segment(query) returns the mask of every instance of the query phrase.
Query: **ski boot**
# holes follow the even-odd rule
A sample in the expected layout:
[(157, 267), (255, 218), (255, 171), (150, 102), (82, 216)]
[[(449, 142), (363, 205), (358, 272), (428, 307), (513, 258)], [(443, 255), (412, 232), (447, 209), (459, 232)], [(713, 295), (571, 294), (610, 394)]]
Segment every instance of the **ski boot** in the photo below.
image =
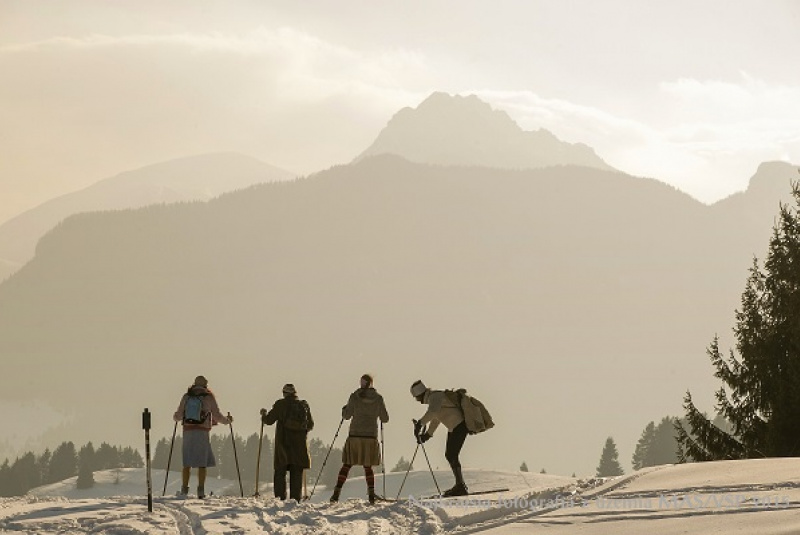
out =
[(205, 498), (204, 487), (200, 486), (198, 486), (197, 489), (197, 496), (200, 500), (201, 499)]
[(188, 486), (182, 486), (180, 490), (176, 493), (176, 496), (180, 498), (185, 498), (188, 496), (189, 488)]
[(377, 497), (375, 493), (374, 488), (368, 488), (368, 499), (370, 504), (375, 504)]
[(467, 486), (463, 483), (457, 483), (453, 487), (447, 490), (443, 494), (443, 496), (446, 497), (465, 496), (469, 494)]
[(340, 497), (341, 487), (335, 487), (332, 495), (329, 502), (333, 503), (338, 502)]

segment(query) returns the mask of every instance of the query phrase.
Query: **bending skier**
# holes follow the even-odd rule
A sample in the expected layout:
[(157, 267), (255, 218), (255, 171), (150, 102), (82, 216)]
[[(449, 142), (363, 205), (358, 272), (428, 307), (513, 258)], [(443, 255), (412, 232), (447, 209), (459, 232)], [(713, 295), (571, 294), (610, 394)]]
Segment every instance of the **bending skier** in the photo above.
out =
[(370, 375), (366, 374), (360, 378), (360, 388), (351, 394), (346, 405), (342, 409), (342, 419), (352, 420), (349, 427), (349, 433), (342, 452), (342, 467), (339, 473), (336, 486), (330, 499), (331, 503), (339, 500), (341, 489), (347, 478), (350, 468), (354, 465), (363, 466), (368, 489), (368, 498), (371, 504), (376, 501), (374, 474), (372, 466), (381, 465), (381, 454), (378, 439), (378, 419), (384, 423), (388, 422), (389, 418), (382, 396), (373, 388), (373, 379)]
[(277, 422), (274, 445), (274, 495), (281, 500), (286, 500), (286, 475), (288, 470), (290, 481), (289, 497), (299, 502), (302, 498), (302, 492), (303, 470), (310, 468), (310, 459), (307, 443), (307, 433), (315, 427), (307, 401), (298, 399), (294, 385), (288, 383), (282, 388), (283, 398), (276, 401), (269, 412), (262, 408), (261, 412), (262, 422), (267, 425), (271, 425)]
[[(428, 389), (421, 380), (416, 380), (411, 387), (411, 394), (422, 404), (428, 404), (428, 411), (415, 423), (414, 434), (419, 442), (423, 443), (430, 439), (441, 422), (448, 430), (445, 456), (455, 476), (455, 485), (443, 493), (443, 497), (468, 495), (468, 489), (464, 481), (459, 456), (468, 433), (462, 409), (443, 391)], [(426, 423), (428, 428), (424, 430)]]
[(188, 495), (191, 468), (195, 466), (198, 470), (198, 483), (197, 492), (198, 498), (205, 498), (204, 487), (207, 468), (216, 466), (215, 459), (211, 445), (209, 433), (213, 425), (220, 423), (227, 425), (233, 421), (233, 417), (226, 417), (220, 410), (214, 395), (208, 388), (208, 380), (202, 376), (197, 376), (193, 384), (182, 397), (177, 410), (174, 414), (174, 422), (182, 421), (183, 435), (182, 458), (183, 462), (182, 485), (179, 495)]

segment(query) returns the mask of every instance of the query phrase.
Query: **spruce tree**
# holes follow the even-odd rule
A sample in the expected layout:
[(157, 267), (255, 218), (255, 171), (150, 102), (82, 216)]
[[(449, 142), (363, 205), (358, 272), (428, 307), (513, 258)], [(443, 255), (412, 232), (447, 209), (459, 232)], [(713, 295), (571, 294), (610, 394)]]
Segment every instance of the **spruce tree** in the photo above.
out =
[(90, 442), (81, 448), (78, 457), (78, 475), (76, 485), (78, 489), (85, 489), (93, 487), (95, 483), (93, 475), (93, 469), (95, 461), (95, 451), (91, 442)]
[(411, 465), (410, 461), (406, 460), (405, 458), (401, 456), (396, 465), (391, 470), (391, 472), (405, 472), (413, 469), (413, 465)]
[(526, 462), (523, 461), (521, 465), (519, 470), (522, 472), (528, 472), (529, 470), (527, 465)]
[(599, 464), (597, 468), (597, 477), (612, 477), (622, 475), (624, 472), (619, 463), (618, 457), (618, 452), (614, 441), (612, 437), (609, 437), (606, 442), (602, 452)]
[(717, 426), (698, 410), (689, 391), (683, 399), (687, 422), (677, 424), (680, 461), (699, 461), (761, 457), (800, 456), (800, 330), (800, 190), (798, 183), (793, 183), (794, 208), (782, 204), (763, 267), (754, 259), (741, 299), (741, 309), (736, 311), (735, 347), (726, 358), (720, 349), (718, 339), (714, 338), (707, 352), (716, 370), (714, 375), (724, 383), (716, 394), (717, 410), (731, 426), (729, 432)]
[(74, 443), (70, 442), (64, 442), (55, 449), (52, 455), (50, 462), (48, 478), (49, 482), (57, 482), (77, 475), (78, 458)]
[(642, 433), (642, 435), (637, 443), (632, 459), (632, 465), (634, 470), (638, 470), (648, 465), (647, 462), (647, 454), (654, 440), (655, 429), (655, 425), (652, 420), (645, 428)]

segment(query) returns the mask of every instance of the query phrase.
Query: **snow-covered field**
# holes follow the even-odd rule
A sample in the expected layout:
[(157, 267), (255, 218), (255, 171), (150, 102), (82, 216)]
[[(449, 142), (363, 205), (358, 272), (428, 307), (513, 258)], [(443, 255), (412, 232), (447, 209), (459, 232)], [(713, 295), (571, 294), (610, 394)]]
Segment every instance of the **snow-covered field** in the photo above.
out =
[[(436, 492), (429, 471), (412, 472), (405, 484), (402, 501), (367, 504), (364, 478), (351, 478), (345, 486), (341, 503), (329, 504), (330, 491), (318, 488), (311, 500), (300, 503), (276, 501), (266, 488), (258, 499), (251, 496), (253, 489), (245, 489), (246, 498), (238, 498), (238, 482), (209, 479), (205, 488), (216, 496), (203, 500), (174, 498), (178, 474), (170, 478), (167, 498), (160, 497), (164, 472), (153, 471), (154, 513), (147, 513), (143, 470), (125, 469), (118, 475), (111, 471), (94, 474), (98, 484), (92, 489), (78, 491), (71, 480), (39, 488), (22, 498), (0, 499), (0, 533), (94, 533), (117, 534), (160, 533), (202, 534), (211, 533), (341, 534), (418, 533), (486, 533), (492, 535), (543, 533), (552, 535), (719, 533), (800, 534), (800, 463), (799, 459), (767, 459), (657, 467), (605, 482), (600, 486), (580, 485), (572, 478), (540, 474), (467, 469), (465, 476), (472, 491), (507, 488), (505, 492), (446, 500), (419, 500)], [(387, 496), (395, 497), (404, 474), (387, 474)], [(450, 486), (453, 479), (444, 472), (435, 472), (441, 488)], [(377, 490), (382, 492), (383, 480), (376, 477)], [(234, 491), (237, 496), (223, 495)]]

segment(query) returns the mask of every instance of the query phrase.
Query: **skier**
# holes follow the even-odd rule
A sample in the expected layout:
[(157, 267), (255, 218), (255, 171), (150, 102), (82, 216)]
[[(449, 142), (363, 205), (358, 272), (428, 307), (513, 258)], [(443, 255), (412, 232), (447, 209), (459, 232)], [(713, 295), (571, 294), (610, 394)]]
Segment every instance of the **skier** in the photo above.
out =
[(347, 403), (342, 409), (342, 419), (352, 420), (349, 427), (349, 433), (342, 452), (342, 467), (339, 473), (336, 486), (330, 499), (331, 502), (338, 502), (343, 484), (347, 479), (350, 468), (354, 465), (363, 466), (367, 482), (369, 503), (375, 503), (376, 498), (373, 466), (380, 465), (381, 461), (381, 454), (378, 439), (378, 419), (384, 423), (388, 422), (389, 418), (382, 396), (373, 388), (373, 378), (368, 373), (360, 377), (360, 387), (350, 395)]
[(282, 388), (283, 398), (275, 402), (269, 412), (262, 408), (261, 413), (262, 422), (267, 425), (277, 423), (276, 427), (274, 453), (274, 495), (281, 500), (286, 500), (286, 475), (288, 470), (290, 481), (289, 497), (299, 502), (302, 498), (302, 492), (303, 470), (310, 468), (310, 459), (307, 443), (307, 433), (313, 429), (314, 424), (307, 401), (298, 399), (296, 390), (293, 384), (287, 384)]
[(197, 376), (193, 384), (182, 397), (178, 407), (173, 417), (175, 422), (182, 422), (183, 435), (182, 458), (183, 462), (182, 477), (182, 485), (179, 495), (184, 496), (188, 494), (191, 467), (198, 467), (198, 481), (197, 494), (198, 498), (205, 498), (204, 487), (207, 468), (217, 466), (211, 445), (209, 435), (211, 428), (219, 423), (226, 425), (233, 422), (233, 417), (223, 415), (218, 406), (215, 396), (208, 387), (208, 380), (203, 376)]
[[(468, 489), (464, 481), (459, 455), (468, 434), (468, 431), (461, 408), (456, 404), (442, 390), (432, 390), (426, 387), (420, 379), (411, 384), (411, 394), (422, 404), (428, 404), (428, 410), (419, 420), (415, 421), (414, 435), (421, 444), (430, 439), (440, 423), (444, 425), (448, 430), (445, 456), (453, 472), (456, 481), (454, 486), (443, 493), (444, 497), (468, 495)], [(426, 431), (424, 427), (427, 424), (430, 424)]]

